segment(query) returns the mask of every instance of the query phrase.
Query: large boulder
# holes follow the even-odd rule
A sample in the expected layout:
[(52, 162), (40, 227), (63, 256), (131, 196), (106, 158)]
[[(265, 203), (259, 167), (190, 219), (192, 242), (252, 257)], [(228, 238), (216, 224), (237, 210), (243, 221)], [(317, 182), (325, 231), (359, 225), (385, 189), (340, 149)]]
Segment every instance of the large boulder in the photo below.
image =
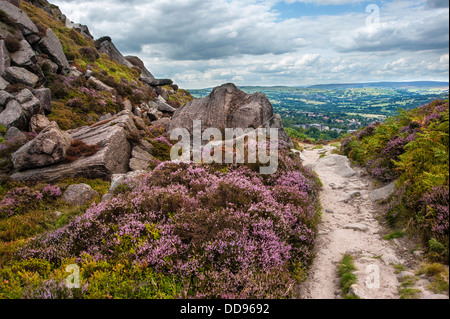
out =
[(69, 69), (70, 66), (65, 55), (60, 41), (56, 34), (49, 28), (48, 28), (46, 32), (46, 36), (42, 38), (39, 42), (39, 47), (42, 51), (50, 56), (54, 62), (58, 65), (59, 69), (58, 71), (62, 73), (66, 73)]
[(202, 132), (208, 128), (217, 128), (223, 132), (226, 128), (256, 129), (262, 127), (279, 129), (279, 137), (291, 145), (292, 143), (283, 129), (280, 118), (274, 115), (273, 111), (273, 107), (266, 95), (262, 93), (248, 94), (238, 89), (234, 84), (230, 83), (214, 88), (209, 96), (191, 101), (175, 111), (169, 126), (169, 133), (176, 128), (187, 128), (192, 136), (193, 128), (193, 120), (201, 120)]
[(23, 170), (26, 169), (48, 166), (62, 161), (65, 158), (67, 150), (71, 147), (72, 138), (69, 134), (60, 130), (56, 122), (51, 122), (37, 137), (24, 145), (12, 155), (12, 159), (15, 169)]
[(19, 67), (11, 66), (6, 69), (3, 77), (9, 82), (12, 83), (18, 83), (33, 87), (35, 86), (39, 79), (38, 76), (21, 67)]
[(138, 131), (135, 125), (132, 113), (128, 111), (122, 111), (109, 120), (97, 123), (90, 126), (85, 126), (68, 132), (72, 137), (73, 140), (80, 140), (84, 142), (88, 145), (98, 145), (98, 150), (94, 155), (87, 157), (82, 157), (71, 163), (62, 163), (43, 168), (38, 168), (16, 173), (10, 177), (15, 180), (54, 182), (61, 179), (82, 177), (91, 178), (100, 178), (109, 180), (113, 174), (121, 174), (129, 172), (129, 163), (131, 152), (131, 146), (128, 140), (131, 135), (136, 135)]
[(3, 75), (8, 67), (10, 67), (10, 58), (3, 39), (0, 39), (0, 76), (4, 76)]
[(0, 8), (8, 15), (10, 19), (14, 21), (19, 28), (23, 35), (36, 34), (39, 32), (36, 26), (30, 19), (21, 9), (14, 5), (6, 1), (0, 1)]
[(3, 125), (7, 129), (14, 126), (19, 129), (24, 131), (28, 129), (28, 124), (26, 116), (20, 103), (15, 100), (10, 100), (6, 106), (5, 110), (0, 113), (0, 125)]

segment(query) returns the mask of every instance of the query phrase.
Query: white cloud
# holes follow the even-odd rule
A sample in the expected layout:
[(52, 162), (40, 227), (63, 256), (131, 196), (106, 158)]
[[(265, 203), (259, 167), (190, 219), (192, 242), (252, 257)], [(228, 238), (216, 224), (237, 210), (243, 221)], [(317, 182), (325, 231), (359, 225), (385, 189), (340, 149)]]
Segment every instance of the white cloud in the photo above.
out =
[[(280, 12), (273, 10), (275, 4), (281, 0), (135, 0), (127, 1), (53, 0), (70, 19), (87, 25), (95, 37), (109, 35), (124, 55), (129, 54), (139, 56), (154, 75), (161, 78), (173, 78), (175, 82), (186, 88), (210, 87), (232, 81), (239, 85), (294, 85), (336, 82), (414, 79), (423, 78), (441, 80), (448, 79), (448, 14), (449, 10), (435, 1), (387, 0), (380, 3), (380, 26), (366, 26), (366, 19), (369, 14), (364, 10), (339, 14), (299, 16), (298, 18), (282, 19)], [(320, 6), (366, 2), (355, 0), (302, 0)]]

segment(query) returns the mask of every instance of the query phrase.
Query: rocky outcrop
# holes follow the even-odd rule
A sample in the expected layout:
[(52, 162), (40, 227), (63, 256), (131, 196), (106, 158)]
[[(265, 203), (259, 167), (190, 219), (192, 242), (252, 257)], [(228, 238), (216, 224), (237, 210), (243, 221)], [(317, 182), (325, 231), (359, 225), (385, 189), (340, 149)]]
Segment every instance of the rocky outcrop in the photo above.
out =
[(46, 31), (46, 36), (42, 38), (39, 42), (39, 47), (42, 51), (50, 56), (53, 61), (58, 65), (60, 73), (64, 73), (68, 72), (70, 66), (64, 53), (61, 43), (55, 33), (49, 28)]
[(75, 185), (70, 185), (64, 193), (63, 195), (63, 199), (66, 203), (77, 206), (82, 206), (87, 204), (91, 202), (96, 196), (100, 195), (87, 184), (77, 184)]
[(227, 128), (256, 129), (260, 127), (273, 128), (279, 129), (279, 137), (284, 139), (293, 147), (292, 143), (284, 131), (279, 116), (275, 116), (273, 112), (273, 106), (264, 94), (260, 93), (256, 93), (251, 95), (240, 90), (233, 84), (230, 83), (214, 88), (209, 96), (191, 101), (175, 111), (169, 127), (169, 132), (176, 128), (187, 128), (192, 135), (193, 129), (192, 125), (194, 120), (200, 120), (202, 125), (202, 131), (208, 128), (216, 128), (222, 131)]
[(97, 39), (96, 47), (98, 51), (107, 55), (113, 60), (115, 60), (121, 64), (130, 67), (131, 69), (134, 65), (129, 62), (125, 58), (112, 42), (109, 37), (105, 37), (98, 40)]
[(51, 122), (37, 137), (24, 145), (12, 155), (13, 164), (15, 169), (21, 170), (39, 167), (44, 167), (63, 161), (66, 155), (66, 151), (71, 147), (72, 138), (69, 134), (60, 130), (56, 122)]
[(136, 67), (141, 71), (140, 73), (142, 77), (153, 78), (154, 80), (154, 77), (150, 71), (146, 68), (142, 60), (139, 58), (135, 56), (126, 56), (125, 59), (129, 62), (135, 67)]
[(62, 163), (42, 168), (38, 168), (15, 173), (10, 177), (15, 180), (32, 181), (42, 180), (49, 182), (53, 182), (61, 179), (78, 177), (110, 179), (113, 174), (121, 174), (129, 172), (129, 163), (131, 152), (131, 146), (128, 140), (132, 135), (136, 135), (138, 130), (135, 126), (132, 113), (128, 111), (122, 111), (109, 120), (89, 126), (85, 126), (74, 130), (68, 131), (73, 140), (80, 140), (84, 142), (88, 145), (98, 145), (98, 151), (92, 156), (80, 158), (71, 163)]
[(66, 18), (65, 25), (67, 28), (71, 28), (75, 30), (85, 36), (89, 38), (94, 39), (90, 32), (88, 27), (79, 23), (75, 23), (67, 19)]
[(9, 16), (9, 18), (13, 20), (18, 27), (23, 35), (38, 34), (38, 30), (36, 26), (30, 19), (21, 9), (14, 5), (6, 1), (0, 1), (0, 6), (3, 11)]
[(141, 75), (140, 80), (143, 82), (151, 86), (157, 86), (172, 85), (173, 83), (174, 82), (170, 79), (158, 79), (142, 76)]
[(153, 75), (145, 66), (142, 60), (135, 56), (129, 56), (125, 57), (126, 61), (133, 67), (138, 68), (140, 71), (140, 80), (145, 83), (151, 86), (157, 86), (172, 85), (173, 81), (170, 79), (156, 79)]

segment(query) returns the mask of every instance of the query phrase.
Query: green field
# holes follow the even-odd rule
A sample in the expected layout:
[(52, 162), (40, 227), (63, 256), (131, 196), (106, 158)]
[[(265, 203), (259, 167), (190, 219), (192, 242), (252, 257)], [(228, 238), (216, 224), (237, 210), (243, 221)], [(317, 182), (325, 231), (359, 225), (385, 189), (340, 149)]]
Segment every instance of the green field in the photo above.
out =
[[(397, 84), (392, 87), (352, 87), (348, 88), (306, 87), (254, 87), (244, 86), (239, 88), (245, 92), (251, 94), (257, 92), (265, 93), (273, 105), (275, 113), (279, 113), (282, 117), (284, 126), (292, 129), (287, 133), (297, 131), (301, 134), (305, 133), (298, 125), (321, 124), (327, 126), (331, 129), (342, 130), (338, 135), (333, 132), (318, 132), (312, 129), (306, 134), (308, 138), (317, 139), (333, 139), (341, 136), (349, 130), (358, 129), (378, 120), (397, 114), (398, 109), (412, 109), (426, 104), (434, 100), (448, 98), (448, 88), (440, 84), (433, 87), (431, 82), (430, 87), (426, 87), (422, 84), (418, 87), (414, 87), (410, 84), (403, 86)], [(199, 98), (208, 95), (212, 89), (189, 90), (194, 97)]]

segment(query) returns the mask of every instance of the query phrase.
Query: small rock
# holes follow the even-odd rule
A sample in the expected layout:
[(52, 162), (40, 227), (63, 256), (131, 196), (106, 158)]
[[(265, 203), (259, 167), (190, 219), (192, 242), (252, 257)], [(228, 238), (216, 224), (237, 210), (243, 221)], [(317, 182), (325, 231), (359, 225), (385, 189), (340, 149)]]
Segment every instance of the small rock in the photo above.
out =
[(355, 284), (351, 286), (349, 290), (349, 294), (353, 294), (355, 296), (360, 298), (361, 299), (367, 299), (367, 298), (362, 290), (361, 286)]
[(97, 79), (93, 76), (92, 75), (89, 79), (89, 83), (93, 85), (97, 90), (102, 91), (107, 91), (113, 94), (114, 94), (114, 89), (101, 81)]
[(413, 253), (416, 258), (418, 258), (418, 259), (423, 257), (424, 253), (423, 251), (419, 250), (415, 250)]
[(127, 110), (132, 111), (133, 107), (131, 102), (129, 100), (125, 100), (123, 103), (124, 107), (124, 110)]
[(386, 254), (382, 256), (381, 259), (386, 265), (395, 264), (401, 264), (399, 260), (396, 256), (390, 254)]
[(406, 278), (411, 277), (411, 278), (415, 276), (413, 273), (405, 271), (403, 271), (397, 275), (398, 279), (401, 281), (405, 279)]
[(3, 79), (4, 78), (0, 76), (0, 90), (5, 90), (6, 88), (9, 84), (9, 82), (7, 82), (7, 81)]
[(120, 185), (125, 183), (127, 181), (134, 180), (141, 175), (146, 173), (146, 171), (131, 171), (133, 172), (129, 172), (126, 174), (116, 174), (112, 175), (111, 181), (111, 185), (109, 191), (110, 194), (112, 194), (116, 188)]
[(365, 232), (369, 230), (369, 227), (367, 225), (358, 223), (353, 223), (355, 224), (349, 224), (344, 226), (343, 229), (353, 229), (353, 230)]
[(0, 124), (2, 125), (7, 129), (13, 126), (25, 131), (28, 127), (27, 118), (21, 105), (15, 100), (10, 100), (6, 106), (5, 110), (0, 113)]
[(26, 140), (26, 135), (17, 128), (15, 127), (10, 127), (6, 133), (4, 137), (7, 140), (13, 140), (11, 139), (18, 140)]
[(50, 114), (52, 110), (51, 97), (51, 90), (47, 88), (40, 88), (32, 91), (33, 95), (40, 101), (41, 106), (45, 113), (46, 114)]
[(39, 133), (40, 132), (47, 127), (51, 123), (49, 119), (43, 115), (41, 114), (35, 114), (30, 120), (29, 125), (30, 131)]
[(325, 212), (330, 214), (334, 214), (334, 211), (330, 209), (326, 209)]
[(83, 184), (78, 184), (76, 185), (70, 185), (64, 193), (63, 196), (63, 200), (67, 203), (78, 206), (82, 206), (92, 201), (95, 197), (99, 195), (97, 192), (92, 189), (89, 185)]
[(101, 202), (105, 202), (111, 200), (113, 197), (113, 195), (109, 193), (105, 194), (102, 196)]
[(384, 187), (374, 190), (371, 193), (370, 191), (369, 198), (374, 202), (376, 202), (382, 200), (387, 200), (393, 193), (395, 189), (395, 182), (393, 182), (388, 185)]

